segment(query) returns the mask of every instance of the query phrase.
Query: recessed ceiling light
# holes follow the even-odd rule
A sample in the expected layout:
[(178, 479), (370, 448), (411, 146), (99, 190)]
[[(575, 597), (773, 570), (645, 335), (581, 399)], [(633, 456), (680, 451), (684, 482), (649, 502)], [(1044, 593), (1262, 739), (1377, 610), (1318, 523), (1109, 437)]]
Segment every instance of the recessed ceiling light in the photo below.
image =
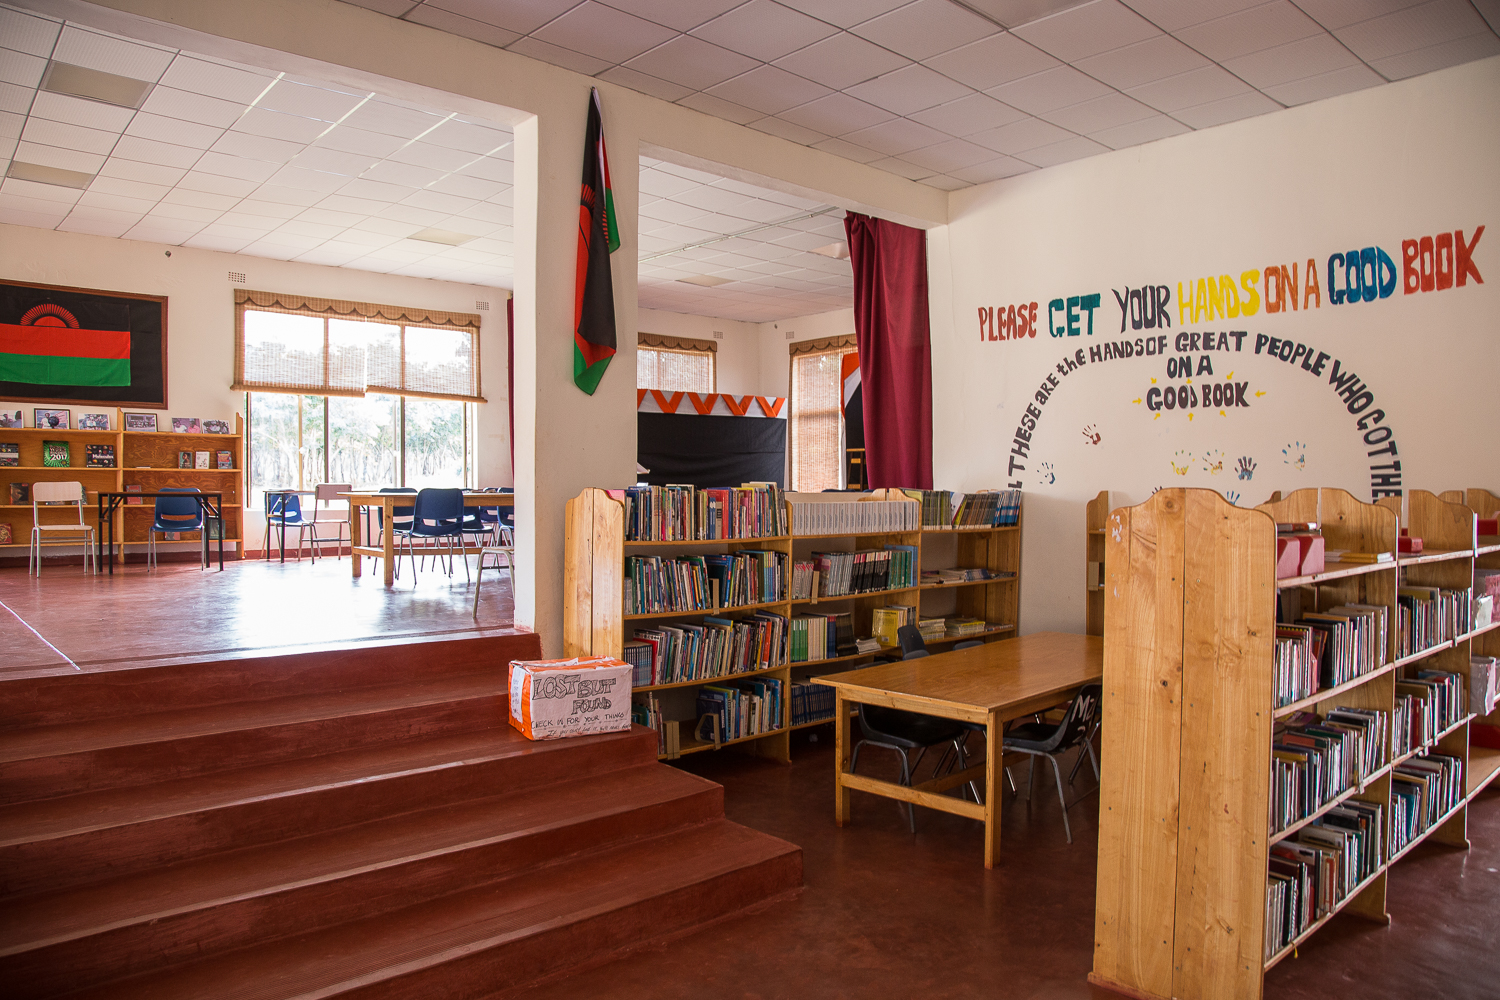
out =
[(849, 252), (848, 245), (841, 241), (821, 247), (812, 249), (809, 252), (840, 260), (849, 259)]
[(152, 88), (152, 83), (62, 62), (50, 61), (39, 89), (55, 93), (78, 97), (133, 109), (139, 108)]
[(87, 189), (96, 175), (22, 161), (12, 160), (6, 175), (17, 179), (58, 186), (79, 189)]
[(434, 228), (427, 228), (411, 235), (407, 239), (443, 244), (453, 246), (458, 246), (478, 238), (474, 235)]
[(716, 276), (704, 275), (697, 275), (678, 279), (677, 280), (683, 282), (705, 287), (714, 287), (731, 282), (733, 279)]

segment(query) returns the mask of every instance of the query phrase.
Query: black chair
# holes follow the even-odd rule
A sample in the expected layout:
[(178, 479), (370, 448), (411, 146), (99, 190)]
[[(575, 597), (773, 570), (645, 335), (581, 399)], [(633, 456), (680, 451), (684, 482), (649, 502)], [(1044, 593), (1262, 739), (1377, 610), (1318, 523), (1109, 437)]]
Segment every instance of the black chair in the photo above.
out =
[(1094, 768), (1097, 780), (1100, 771), (1091, 745), (1087, 740), (1099, 711), (1102, 695), (1102, 685), (1090, 684), (1083, 687), (1069, 706), (1062, 721), (1055, 726), (1039, 722), (1027, 723), (1013, 728), (1003, 736), (1003, 751), (1023, 753), (1031, 757), (1027, 799), (1030, 804), (1034, 784), (1035, 758), (1044, 756), (1051, 762), (1056, 781), (1068, 843), (1072, 842), (1062, 777), (1057, 755), (1082, 744)]
[[(851, 756), (850, 773), (856, 772), (861, 748), (867, 744), (897, 752), (901, 758), (902, 772), (900, 784), (910, 787), (912, 774), (929, 747), (950, 743), (957, 749), (959, 738), (965, 732), (961, 724), (952, 720), (878, 706), (859, 704), (858, 719), (863, 738), (856, 743)], [(916, 833), (914, 805), (906, 803), (911, 833)], [(908, 754), (913, 750), (919, 751), (916, 761), (911, 761)]]
[(913, 652), (920, 652), (925, 655), (928, 651), (918, 627), (914, 625), (901, 625), (897, 631), (898, 644), (903, 654), (903, 659), (912, 658)]

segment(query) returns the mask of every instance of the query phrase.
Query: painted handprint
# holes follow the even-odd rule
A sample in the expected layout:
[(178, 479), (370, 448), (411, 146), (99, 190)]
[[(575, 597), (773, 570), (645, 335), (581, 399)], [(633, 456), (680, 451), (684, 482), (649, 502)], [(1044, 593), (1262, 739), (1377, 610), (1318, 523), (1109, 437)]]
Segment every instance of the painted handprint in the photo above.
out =
[(1202, 457), (1203, 469), (1211, 475), (1216, 475), (1223, 471), (1225, 457), (1223, 452), (1217, 449), (1211, 449)]
[(1084, 427), (1082, 431), (1083, 435), (1088, 443), (1092, 445), (1099, 445), (1101, 441), (1101, 435), (1098, 430), (1096, 425), (1091, 424)]
[(1283, 448), (1284, 463), (1292, 466), (1299, 471), (1305, 469), (1307, 459), (1306, 454), (1307, 446), (1299, 441), (1294, 441)]
[(1190, 452), (1178, 450), (1170, 461), (1174, 473), (1181, 476), (1185, 476), (1189, 470), (1194, 457)]
[(1237, 491), (1227, 491), (1224, 495), (1227, 501), (1237, 506), (1241, 496)]
[(1250, 456), (1243, 456), (1238, 460), (1237, 473), (1238, 479), (1247, 481), (1253, 479), (1253, 474), (1256, 467), (1256, 463)]
[(1056, 482), (1055, 470), (1051, 463), (1043, 462), (1039, 468), (1040, 479), (1043, 484), (1050, 485)]

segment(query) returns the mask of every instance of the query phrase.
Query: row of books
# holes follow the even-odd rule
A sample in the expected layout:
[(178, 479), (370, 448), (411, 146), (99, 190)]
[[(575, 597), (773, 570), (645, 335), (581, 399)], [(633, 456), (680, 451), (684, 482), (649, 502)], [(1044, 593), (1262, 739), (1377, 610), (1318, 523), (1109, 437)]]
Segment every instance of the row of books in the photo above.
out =
[(1407, 751), (1434, 743), (1439, 734), (1456, 725), (1465, 718), (1463, 698), (1466, 678), (1456, 673), (1432, 670), (1419, 670), (1415, 677), (1399, 679), (1395, 686), (1396, 703), (1406, 707), (1408, 734)]
[(1312, 712), (1298, 712), (1277, 723), (1273, 732), (1270, 802), (1270, 830), (1281, 830), (1314, 813), (1319, 807), (1351, 788), (1357, 787), (1388, 760), (1389, 719), (1386, 712), (1341, 706), (1330, 711), (1323, 718)]
[(791, 684), (791, 725), (795, 726), (819, 721), (832, 720), (835, 714), (836, 698), (835, 688), (812, 683), (795, 683)]
[(623, 643), (624, 659), (634, 667), (633, 687), (712, 679), (779, 666), (784, 662), (787, 622), (785, 617), (761, 611), (743, 618), (706, 617), (698, 624), (682, 623), (635, 630), (633, 639)]
[(626, 556), (622, 586), (625, 614), (645, 614), (716, 609), (772, 602), (782, 599), (785, 584), (787, 557), (784, 553), (759, 550), (744, 550), (734, 553), (667, 557), (652, 555)]
[(1005, 526), (1018, 524), (1021, 500), (1021, 490), (985, 490), (967, 494), (944, 490), (905, 489), (904, 493), (921, 503), (921, 526), (926, 530), (951, 528)]
[(782, 708), (782, 680), (775, 678), (757, 678), (723, 685), (708, 685), (699, 690), (696, 705), (699, 723), (695, 734), (700, 741), (717, 743), (767, 733), (781, 728)]
[(1349, 604), (1318, 612), (1307, 612), (1294, 622), (1280, 622), (1276, 627), (1273, 662), (1274, 682), (1278, 708), (1383, 667), (1387, 661), (1388, 608), (1380, 605)]
[(717, 488), (699, 489), (690, 485), (636, 486), (620, 491), (618, 495), (625, 507), (625, 536), (627, 541), (685, 541), (784, 536), (787, 532), (784, 496), (775, 483), (753, 483), (736, 488)]
[[(69, 467), (71, 462), (69, 441), (43, 441), (41, 458), (43, 467)], [(86, 444), (85, 449), (85, 468), (114, 468), (116, 464), (115, 446), (108, 444)], [(0, 442), (0, 467), (16, 467), (20, 465), (20, 447), (18, 443)]]
[(793, 535), (816, 535), (903, 532), (920, 530), (920, 504), (914, 501), (836, 500), (810, 499), (821, 494), (791, 494)]
[(1269, 959), (1293, 943), (1309, 927), (1331, 911), (1378, 872), (1386, 857), (1383, 852), (1384, 810), (1380, 804), (1349, 799), (1292, 836), (1275, 844), (1270, 851), (1266, 905), (1265, 959)]
[(1472, 587), (1461, 590), (1449, 590), (1436, 587), (1404, 586), (1397, 590), (1397, 657), (1405, 657), (1451, 640), (1471, 629), (1472, 613)]
[(1458, 757), (1434, 754), (1407, 760), (1393, 769), (1391, 789), (1392, 825), (1390, 839), (1390, 851), (1393, 856), (1435, 825), (1438, 820), (1461, 803), (1465, 795), (1463, 761)]
[(811, 560), (799, 561), (793, 568), (793, 600), (817, 597), (834, 597), (912, 587), (917, 585), (918, 552), (915, 546), (889, 545), (883, 549), (848, 552), (813, 552)]
[(790, 663), (818, 661), (851, 654), (856, 651), (851, 613), (846, 612), (830, 614), (811, 613), (794, 617), (791, 622)]

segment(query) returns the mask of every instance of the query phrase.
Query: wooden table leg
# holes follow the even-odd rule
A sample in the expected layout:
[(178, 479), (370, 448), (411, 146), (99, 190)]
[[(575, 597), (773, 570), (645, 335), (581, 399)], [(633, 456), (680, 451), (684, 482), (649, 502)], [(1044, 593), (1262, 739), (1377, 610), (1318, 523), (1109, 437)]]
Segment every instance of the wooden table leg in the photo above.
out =
[[(394, 524), (382, 531), (383, 537), (383, 567), (384, 585), (389, 588), (394, 584)], [(383, 505), (383, 520), (391, 520), (393, 507), (387, 503)]]
[(837, 826), (842, 827), (852, 819), (850, 790), (843, 784), (843, 775), (847, 772), (852, 748), (852, 732), (850, 718), (850, 704), (844, 700), (841, 689), (837, 689), (835, 723), (836, 745), (835, 770), (835, 820)]
[(1001, 834), (1000, 786), (999, 777), (1003, 773), (1002, 756), (1002, 723), (998, 712), (991, 711), (986, 729), (986, 780), (984, 864), (987, 869), (993, 868), (998, 860)]
[(351, 554), (352, 574), (353, 578), (359, 578), (362, 574), (361, 556), (358, 552), (358, 547), (363, 544), (363, 539), (360, 514), (365, 509), (351, 501), (348, 505), (349, 528), (351, 539)]

